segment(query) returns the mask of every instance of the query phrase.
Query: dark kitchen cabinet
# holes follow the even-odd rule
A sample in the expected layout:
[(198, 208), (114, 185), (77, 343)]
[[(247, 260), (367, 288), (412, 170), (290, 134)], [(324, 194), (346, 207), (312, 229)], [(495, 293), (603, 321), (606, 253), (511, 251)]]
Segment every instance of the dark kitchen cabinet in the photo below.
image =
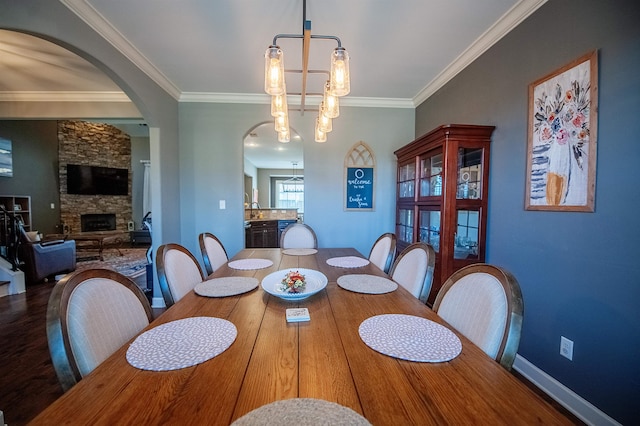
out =
[(250, 221), (250, 227), (246, 229), (247, 235), (246, 241), (247, 243), (247, 248), (275, 248), (279, 247), (278, 236), (278, 220), (269, 220), (265, 221)]

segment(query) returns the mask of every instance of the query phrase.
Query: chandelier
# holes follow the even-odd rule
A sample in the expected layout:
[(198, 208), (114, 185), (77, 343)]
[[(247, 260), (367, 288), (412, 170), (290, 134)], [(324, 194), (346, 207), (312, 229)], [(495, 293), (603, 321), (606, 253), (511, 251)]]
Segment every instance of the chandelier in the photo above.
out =
[[(279, 34), (274, 37), (272, 43), (267, 49), (265, 55), (265, 92), (271, 96), (271, 114), (274, 118), (276, 131), (280, 142), (290, 142), (290, 136), (287, 99), (287, 91), (285, 79), (285, 73), (302, 73), (302, 87), (300, 93), (288, 93), (291, 94), (300, 95), (301, 103), (300, 110), (303, 115), (305, 108), (305, 99), (307, 95), (313, 95), (322, 96), (319, 106), (315, 127), (315, 142), (326, 142), (328, 133), (332, 131), (332, 119), (339, 116), (339, 97), (347, 95), (350, 91), (349, 56), (346, 50), (342, 47), (340, 39), (336, 36), (318, 35), (311, 35), (311, 21), (306, 20), (306, 0), (303, 1), (303, 34)], [(330, 70), (309, 70), (308, 66), (310, 42), (314, 39), (328, 39), (337, 41), (337, 47), (331, 52), (330, 65)], [(283, 52), (277, 44), (278, 38), (298, 38), (303, 39), (302, 59), (302, 70), (297, 70), (284, 69)], [(309, 73), (322, 73), (327, 74), (328, 78), (321, 92), (308, 94), (306, 86)]]

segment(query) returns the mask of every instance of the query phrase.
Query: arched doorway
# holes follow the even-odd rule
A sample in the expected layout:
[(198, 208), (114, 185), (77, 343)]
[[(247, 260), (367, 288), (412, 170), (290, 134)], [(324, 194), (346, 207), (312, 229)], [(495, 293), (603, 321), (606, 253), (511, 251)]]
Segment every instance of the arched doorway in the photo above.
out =
[[(245, 221), (254, 219), (252, 213), (255, 209), (266, 209), (293, 208), (293, 206), (282, 204), (283, 182), (294, 178), (301, 179), (303, 175), (303, 139), (293, 127), (290, 131), (291, 135), (290, 142), (286, 143), (278, 142), (273, 126), (273, 121), (259, 123), (249, 129), (243, 137), (244, 156)], [(303, 204), (300, 204), (299, 213), (303, 213)]]
[[(131, 222), (140, 225), (144, 216), (142, 182), (144, 167), (140, 160), (149, 160), (149, 131), (139, 110), (115, 82), (102, 71), (76, 54), (54, 43), (32, 35), (14, 31), (0, 30), (0, 69), (3, 76), (3, 92), (11, 95), (15, 105), (29, 104), (28, 108), (14, 108), (13, 112), (2, 111), (0, 117), (37, 120), (69, 120), (90, 122), (94, 126), (109, 125), (128, 135), (130, 139), (132, 161), (129, 165), (132, 179), (131, 197), (132, 215), (120, 221), (127, 224)], [(61, 209), (67, 207), (57, 199), (43, 200), (42, 196), (32, 197), (35, 213), (46, 214), (37, 221), (42, 233), (62, 232), (62, 229), (51, 229), (51, 222), (47, 216), (57, 215), (61, 217), (57, 222), (69, 223)], [(105, 159), (91, 157), (92, 149), (79, 150), (81, 162), (96, 166)], [(112, 167), (115, 160), (109, 155)], [(37, 192), (38, 186), (30, 189)], [(23, 184), (22, 188), (29, 187)]]

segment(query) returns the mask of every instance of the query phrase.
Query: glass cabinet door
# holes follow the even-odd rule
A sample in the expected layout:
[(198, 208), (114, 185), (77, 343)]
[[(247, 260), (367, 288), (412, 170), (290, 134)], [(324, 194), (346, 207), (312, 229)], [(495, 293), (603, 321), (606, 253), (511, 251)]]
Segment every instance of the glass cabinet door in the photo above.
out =
[(399, 240), (403, 242), (409, 243), (413, 243), (413, 234), (414, 226), (413, 209), (404, 209), (400, 208), (398, 211), (397, 226), (396, 224), (397, 231), (396, 235)]
[(415, 163), (411, 162), (413, 163), (406, 164), (399, 167), (398, 186), (398, 194), (399, 198), (413, 198), (415, 193), (415, 180), (416, 176)]
[(482, 199), (482, 164), (483, 148), (458, 148), (458, 155), (457, 186), (456, 199)]
[(440, 244), (441, 214), (440, 210), (420, 210), (419, 215), (419, 241), (427, 243), (431, 245), (436, 253), (439, 252)]
[(457, 225), (454, 244), (454, 259), (479, 260), (479, 255), (478, 249), (480, 212), (473, 210), (457, 210)]
[(420, 197), (437, 196), (442, 196), (443, 186), (442, 188), (443, 178), (443, 155), (441, 152), (427, 157), (421, 157), (420, 162)]

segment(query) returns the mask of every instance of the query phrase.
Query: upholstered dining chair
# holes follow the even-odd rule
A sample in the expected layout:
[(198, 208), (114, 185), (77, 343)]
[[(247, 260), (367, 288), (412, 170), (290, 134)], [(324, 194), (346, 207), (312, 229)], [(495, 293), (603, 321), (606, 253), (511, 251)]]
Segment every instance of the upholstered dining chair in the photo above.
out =
[(167, 308), (171, 306), (194, 288), (196, 284), (202, 282), (205, 278), (196, 258), (189, 250), (179, 244), (169, 243), (160, 246), (156, 254), (156, 263), (155, 261), (160, 288)]
[(224, 247), (220, 240), (213, 234), (207, 232), (199, 234), (199, 243), (207, 276), (211, 274), (221, 266), (228, 262), (228, 256)]
[(287, 226), (282, 232), (280, 242), (280, 247), (284, 249), (295, 248), (317, 248), (317, 238), (315, 233), (311, 227), (305, 224), (299, 223), (294, 223)]
[(421, 242), (416, 242), (406, 247), (397, 257), (389, 273), (391, 279), (401, 285), (422, 302), (426, 303), (428, 297), (431, 289), (435, 262), (435, 253), (433, 248), (428, 244)]
[(370, 262), (388, 274), (391, 266), (395, 258), (397, 238), (394, 233), (383, 233), (376, 241), (372, 247), (368, 258)]
[(117, 272), (105, 269), (87, 269), (70, 274), (61, 279), (52, 290), (48, 304), (46, 322), (48, 343), (53, 365), (60, 383), (64, 391), (68, 390), (112, 354), (137, 334), (153, 320), (152, 310), (144, 293), (133, 281)]
[(497, 360), (504, 367), (510, 371), (518, 348), (522, 326), (524, 306), (520, 287), (515, 277), (507, 271), (499, 267), (487, 264), (480, 263), (467, 266), (455, 272), (443, 285), (438, 293), (432, 309), (453, 327), (472, 341), (491, 357)]

